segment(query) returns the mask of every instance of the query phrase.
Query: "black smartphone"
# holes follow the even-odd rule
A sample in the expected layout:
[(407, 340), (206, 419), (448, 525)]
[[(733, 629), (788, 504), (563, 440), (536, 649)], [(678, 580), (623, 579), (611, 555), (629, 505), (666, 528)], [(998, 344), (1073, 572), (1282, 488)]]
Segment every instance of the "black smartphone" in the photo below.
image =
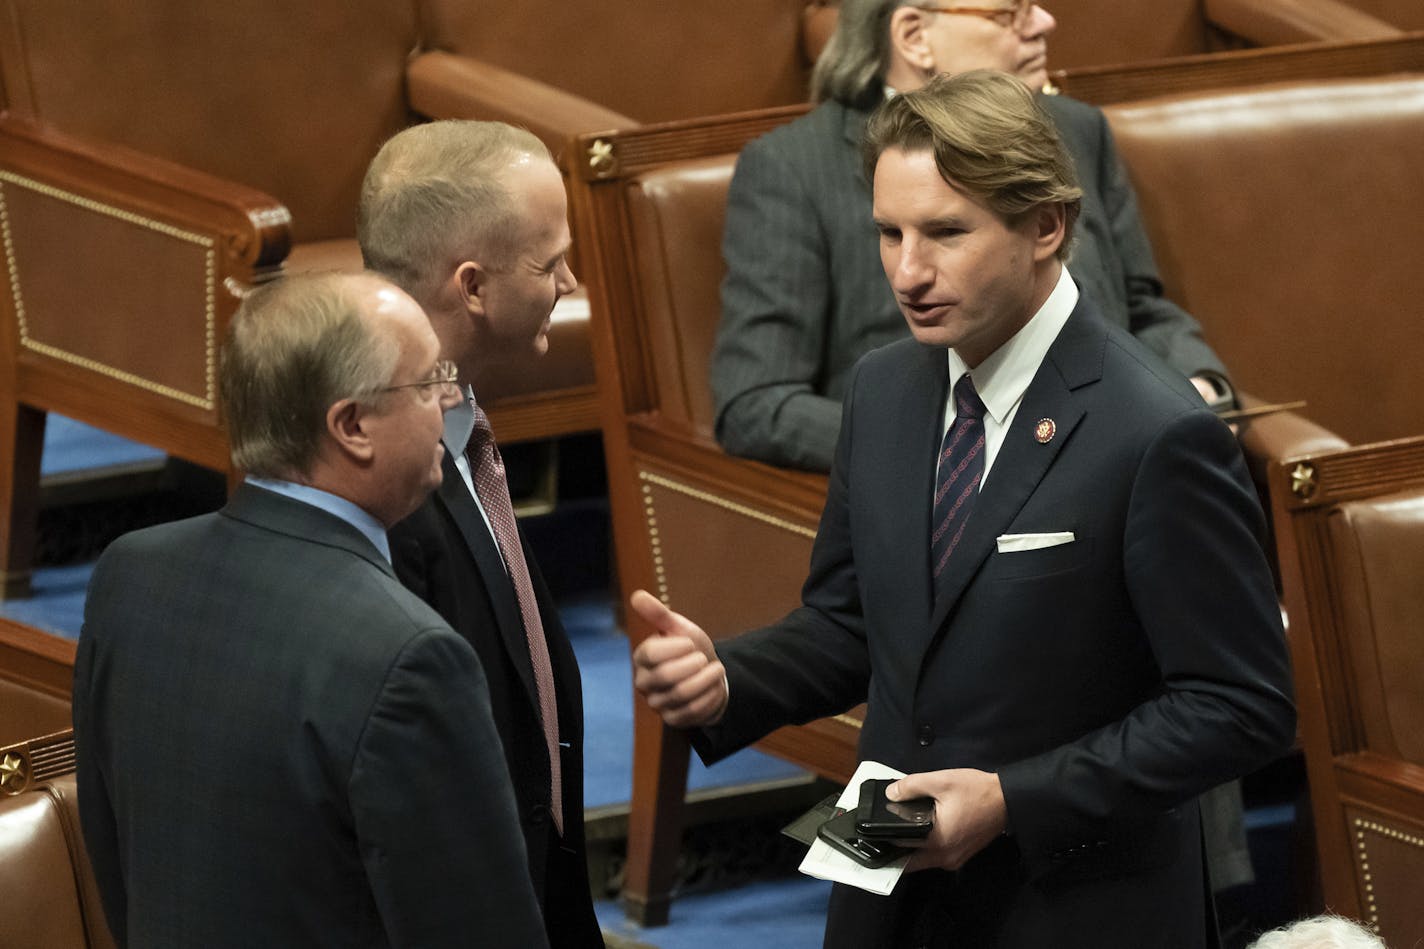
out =
[(885, 795), (885, 790), (894, 781), (886, 779), (868, 779), (861, 784), (859, 802), (855, 814), (855, 829), (858, 836), (880, 840), (919, 840), (927, 837), (933, 826), (935, 804), (933, 798), (925, 797), (902, 801), (889, 801)]
[(861, 865), (872, 869), (881, 867), (906, 853), (907, 849), (885, 841), (874, 841), (863, 839), (855, 832), (856, 814), (852, 811), (846, 811), (822, 824), (817, 832), (819, 837)]

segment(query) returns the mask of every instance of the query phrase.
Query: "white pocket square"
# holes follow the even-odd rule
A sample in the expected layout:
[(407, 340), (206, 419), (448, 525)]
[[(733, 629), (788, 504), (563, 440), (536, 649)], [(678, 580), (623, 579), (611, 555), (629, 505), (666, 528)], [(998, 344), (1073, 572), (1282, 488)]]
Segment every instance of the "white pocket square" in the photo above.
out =
[(1071, 532), (1052, 532), (1045, 533), (1004, 534), (996, 538), (998, 552), (1003, 553), (1027, 551), (1072, 543), (1076, 536)]

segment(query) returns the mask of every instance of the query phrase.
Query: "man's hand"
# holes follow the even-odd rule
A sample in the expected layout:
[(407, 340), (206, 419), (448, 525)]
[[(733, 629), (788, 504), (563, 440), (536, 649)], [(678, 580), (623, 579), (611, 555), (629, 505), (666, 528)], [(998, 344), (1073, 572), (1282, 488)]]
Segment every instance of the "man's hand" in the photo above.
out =
[(714, 723), (721, 717), (728, 699), (725, 672), (706, 633), (685, 617), (671, 610), (646, 591), (638, 590), (630, 596), (630, 607), (659, 633), (647, 638), (633, 651), (634, 686), (652, 708), (660, 713), (665, 723), (675, 727), (690, 728)]
[(909, 859), (907, 871), (931, 868), (956, 870), (1005, 831), (1007, 824), (1007, 811), (997, 774), (970, 769), (951, 769), (908, 775), (889, 786), (885, 795), (891, 801), (927, 797), (935, 799), (935, 823), (931, 834)]

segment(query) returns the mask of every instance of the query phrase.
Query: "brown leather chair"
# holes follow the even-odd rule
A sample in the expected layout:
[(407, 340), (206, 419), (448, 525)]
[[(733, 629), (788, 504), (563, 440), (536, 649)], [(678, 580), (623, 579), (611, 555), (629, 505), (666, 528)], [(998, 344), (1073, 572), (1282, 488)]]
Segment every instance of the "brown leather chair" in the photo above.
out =
[(492, 106), (507, 109), (508, 120), (532, 119), (537, 133), (550, 116), (574, 117), (590, 103), (622, 114), (618, 122), (551, 129), (550, 145), (562, 145), (569, 134), (805, 101), (810, 70), (835, 19), (822, 0), (723, 0), (717, 3), (651, 3), (644, 0), (612, 0), (586, 5), (548, 0), (526, 0), (517, 4), (472, 3), (467, 0), (422, 0), (423, 48), (462, 56), (467, 72), (494, 86), (506, 81), (518, 82), (523, 93), (502, 103), (492, 96)]
[(1391, 947), (1424, 944), (1424, 905), (1418, 900), (1424, 873), (1424, 647), (1424, 601), (1418, 586), (1424, 571), (1424, 438), (1413, 438), (1297, 457), (1271, 465), (1270, 481), (1291, 632), (1297, 704), (1310, 789), (1325, 906), (1373, 926)]
[[(720, 245), (725, 197), (736, 155), (746, 141), (805, 112), (799, 106), (578, 137), (565, 155), (578, 229), (590, 278), (590, 306), (594, 316), (593, 350), (598, 377), (619, 575), (624, 596), (643, 587), (698, 621), (715, 639), (773, 620), (795, 605), (825, 494), (825, 478), (728, 457), (715, 442), (707, 366), (719, 315)], [(679, 843), (688, 754), (687, 741), (638, 701), (635, 705), (634, 775), (624, 900), (631, 914), (647, 925), (665, 923)], [(842, 783), (854, 770), (859, 711), (772, 734), (761, 747)], [(652, 632), (630, 613), (628, 634), (635, 644)]]
[(1049, 44), (1051, 66), (1060, 69), (1150, 61), (1215, 51), (1321, 41), (1334, 42), (1383, 38), (1401, 33), (1404, 23), (1368, 14), (1359, 5), (1336, 0), (1156, 0), (1150, 3), (1123, 3), (1118, 0), (1043, 0), (1042, 4), (1055, 16), (1059, 25)]
[[(1424, 432), (1424, 409), (1414, 391), (1424, 373), (1424, 347), (1418, 346), (1418, 301), (1424, 297), (1424, 220), (1410, 209), (1419, 196), (1424, 157), (1424, 36), (1410, 41), (1417, 72), (1342, 79), (1313, 79), (1193, 92), (1110, 106), (1105, 110), (1134, 185), (1169, 296), (1197, 317), (1241, 389), (1270, 401), (1306, 400), (1305, 416), (1352, 444)], [(1242, 439), (1249, 453), (1268, 459), (1332, 446), (1278, 430), (1291, 425), (1289, 418), (1264, 418), (1248, 425)], [(1296, 442), (1287, 452), (1275, 436), (1282, 433)], [(1303, 47), (1297, 58), (1307, 62), (1311, 52)]]
[[(32, 949), (111, 949), (116, 945), (109, 931), (80, 830), (72, 751), (72, 731), (0, 748), (0, 905), (6, 908), (0, 943)], [(67, 758), (56, 759), (53, 753), (58, 745), (67, 749)]]
[[(13, 0), (0, 33), (0, 218), (6, 267), (0, 270), (0, 565), (9, 594), (25, 591), (33, 546), (38, 462), (46, 411), (57, 411), (212, 469), (227, 471), (229, 459), (215, 404), (216, 348), (245, 287), (292, 269), (360, 266), (354, 238), (357, 194), (366, 165), (383, 140), (420, 117), (486, 117), (484, 90), (458, 82), (460, 57), (421, 52), (415, 0), (377, 0), (292, 4), (253, 0), (198, 6), (176, 0)], [(576, 300), (554, 324), (551, 359), (505, 368), (506, 390), (488, 395), (490, 420), (505, 442), (591, 430), (597, 424), (585, 319)], [(451, 73), (430, 112), (420, 111), (430, 85)], [(580, 117), (596, 126), (616, 113), (591, 106)]]
[(69, 727), (71, 722), (70, 701), (76, 643), (0, 617), (0, 744), (16, 742), (29, 736), (49, 734)]

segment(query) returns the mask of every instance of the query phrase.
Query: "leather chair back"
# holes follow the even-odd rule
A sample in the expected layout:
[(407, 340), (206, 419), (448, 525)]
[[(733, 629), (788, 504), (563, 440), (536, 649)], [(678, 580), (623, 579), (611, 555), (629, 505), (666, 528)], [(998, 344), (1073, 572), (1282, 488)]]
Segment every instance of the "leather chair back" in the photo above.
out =
[(719, 2), (648, 3), (643, 0), (608, 0), (586, 4), (555, 0), (525, 0), (519, 3), (483, 3), (466, 0), (421, 0), (425, 47), (454, 52), (536, 78), (644, 122), (693, 117), (805, 101), (811, 61), (802, 49), (802, 19), (808, 0), (723, 0)]
[(111, 949), (116, 945), (109, 932), (80, 832), (74, 776), (70, 774), (11, 797), (0, 797), (0, 906), (6, 907), (3, 936), (4, 944), (33, 949)]
[(293, 3), (253, 0), (201, 4), (172, 0), (11, 0), (12, 17), (0, 42), (0, 66), (11, 110), (96, 142), (118, 144), (278, 196), (292, 213), (296, 242), (352, 236), (358, 191), (367, 163), (384, 140), (410, 123), (402, 87), (407, 57), (417, 44), (416, 12), (410, 0), (351, 0)]
[(1424, 944), (1424, 906), (1418, 898), (1424, 867), (1424, 684), (1418, 671), (1424, 666), (1424, 599), (1419, 592), (1419, 578), (1424, 572), (1424, 436), (1299, 457), (1272, 466), (1271, 488), (1290, 626), (1300, 727), (1309, 781), (1324, 900), (1334, 911), (1353, 916), (1376, 928), (1389, 946)]
[(1415, 212), (1424, 164), (1424, 74), (1289, 83), (1261, 87), (1214, 90), (1109, 106), (1106, 111), (1138, 195), (1168, 295), (1195, 315), (1241, 387), (1268, 400), (1307, 400), (1309, 417), (1354, 444), (1424, 432), (1424, 403), (1416, 397), (1417, 380), (1424, 377), (1424, 347), (1419, 346), (1418, 303), (1424, 296), (1424, 218)]
[(632, 262), (641, 281), (645, 336), (658, 390), (656, 401), (662, 416), (687, 425), (701, 435), (712, 436), (715, 414), (708, 369), (720, 314), (720, 283), (725, 270), (720, 255), (708, 251), (721, 245), (727, 193), (735, 163), (735, 153), (676, 163), (636, 177), (628, 184), (629, 227), (636, 256)]

